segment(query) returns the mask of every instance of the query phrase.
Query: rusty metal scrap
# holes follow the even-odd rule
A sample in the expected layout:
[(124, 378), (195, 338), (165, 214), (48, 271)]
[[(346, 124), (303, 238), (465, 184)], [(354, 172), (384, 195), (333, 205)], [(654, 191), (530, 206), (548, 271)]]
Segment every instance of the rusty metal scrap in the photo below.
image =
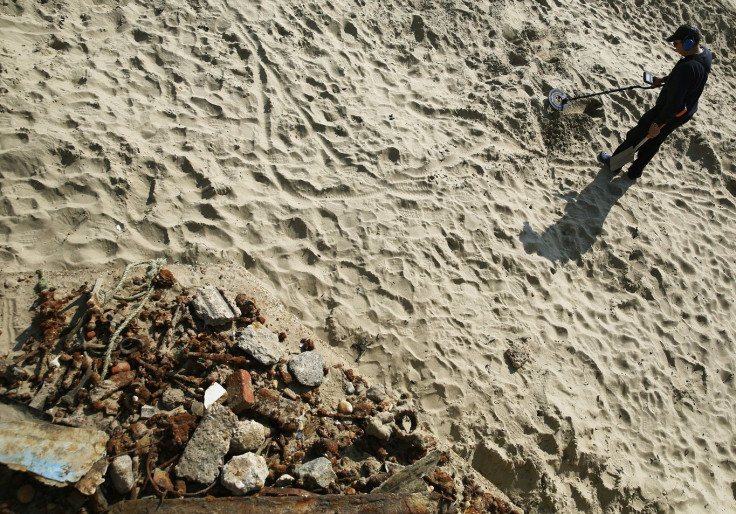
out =
[(202, 512), (217, 512), (221, 514), (271, 514), (275, 512), (286, 514), (322, 514), (326, 512), (338, 512), (342, 514), (431, 514), (439, 512), (438, 503), (427, 494), (363, 494), (359, 495), (337, 495), (287, 496), (269, 497), (263, 496), (245, 497), (172, 499), (163, 501), (148, 499), (121, 502), (112, 506), (108, 512), (112, 514), (141, 514), (145, 513), (198, 514)]
[[(0, 462), (15, 470), (28, 471), (60, 485), (68, 485), (87, 496), (85, 509), (101, 512), (111, 505), (109, 513), (166, 512), (325, 513), (434, 513), (454, 504), (460, 492), (453, 488), (454, 477), (438, 468), (442, 457), (435, 451), (418, 461), (429, 449), (414, 411), (407, 407), (394, 411), (387, 402), (375, 403), (363, 393), (353, 394), (366, 381), (349, 369), (342, 370), (352, 390), (343, 402), (350, 408), (341, 409), (331, 398), (328, 404), (318, 389), (303, 391), (286, 386), (294, 382), (284, 361), (267, 369), (245, 356), (233, 355), (233, 330), (257, 319), (266, 323), (254, 301), (242, 293), (234, 300), (240, 315), (228, 325), (206, 324), (192, 318), (192, 300), (187, 290), (164, 291), (158, 288), (175, 286), (171, 272), (125, 280), (128, 267), (115, 289), (104, 293), (99, 279), (89, 291), (83, 286), (73, 294), (86, 293), (69, 322), (69, 296), (57, 301), (51, 288), (41, 294), (35, 325), (42, 329), (43, 341), (29, 339), (21, 354), (0, 364), (0, 396), (47, 410), (56, 425), (21, 416), (7, 416), (0, 410)], [(218, 446), (223, 437), (193, 443), (209, 414), (203, 396), (208, 385), (246, 374), (250, 379), (233, 382), (231, 397), (241, 394), (247, 409), (236, 409), (233, 404), (218, 406), (231, 414), (217, 428), (230, 438), (236, 422), (260, 424), (261, 437), (251, 449), (264, 457), (270, 470), (263, 488), (254, 496), (233, 498), (218, 479), (221, 456), (213, 459), (213, 473), (203, 481), (181, 472), (183, 462), (198, 470), (203, 466), (201, 457), (183, 459), (187, 453), (210, 456), (215, 446), (225, 454), (230, 443)], [(117, 490), (105, 481), (108, 458), (129, 454), (136, 463), (131, 469), (136, 482), (128, 494)], [(297, 473), (306, 460), (319, 455), (327, 457), (337, 477), (326, 486), (315, 487)], [(389, 440), (378, 440), (366, 431), (367, 424), (380, 413), (391, 427)], [(472, 494), (462, 494), (480, 513), (487, 503), (474, 488)], [(301, 350), (314, 352), (315, 342), (302, 338)], [(366, 462), (358, 467), (347, 464), (350, 455)], [(80, 427), (94, 424), (108, 433)], [(144, 293), (144, 302), (127, 305)], [(135, 500), (141, 496), (153, 494), (158, 498)], [(287, 340), (287, 332), (281, 331), (279, 341)]]

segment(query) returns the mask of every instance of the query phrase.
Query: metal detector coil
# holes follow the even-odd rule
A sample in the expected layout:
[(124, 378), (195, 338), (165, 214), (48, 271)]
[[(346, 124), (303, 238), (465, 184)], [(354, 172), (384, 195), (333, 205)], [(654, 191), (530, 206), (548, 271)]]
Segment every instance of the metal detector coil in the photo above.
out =
[(554, 89), (550, 91), (548, 97), (550, 105), (554, 110), (561, 111), (568, 107), (568, 98), (566, 94), (563, 90), (559, 89)]

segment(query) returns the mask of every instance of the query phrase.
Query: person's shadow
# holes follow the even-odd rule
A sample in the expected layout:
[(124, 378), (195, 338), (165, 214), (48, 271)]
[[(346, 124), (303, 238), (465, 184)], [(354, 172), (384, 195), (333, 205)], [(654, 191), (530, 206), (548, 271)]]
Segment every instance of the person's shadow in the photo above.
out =
[(558, 262), (564, 266), (569, 261), (578, 259), (591, 248), (600, 234), (606, 218), (611, 209), (634, 182), (624, 176), (614, 176), (607, 169), (601, 168), (595, 179), (578, 194), (572, 193), (562, 196), (568, 201), (562, 218), (538, 235), (526, 221), (519, 237), (527, 253), (535, 253), (553, 262)]

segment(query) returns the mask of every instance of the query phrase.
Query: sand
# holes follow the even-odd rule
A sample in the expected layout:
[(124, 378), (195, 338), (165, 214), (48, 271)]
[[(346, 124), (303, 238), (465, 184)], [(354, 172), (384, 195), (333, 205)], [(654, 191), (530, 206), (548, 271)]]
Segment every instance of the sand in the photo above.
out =
[[(529, 512), (730, 512), (736, 508), (734, 298), (736, 170), (734, 67), (736, 6), (733, 2), (572, 1), (304, 2), (155, 1), (35, 2), (20, 0), (0, 4), (0, 267), (7, 272), (115, 267), (156, 256), (184, 264), (216, 264), (247, 269), (313, 332), (369, 378), (416, 399), (431, 430)], [(550, 113), (544, 104), (549, 89), (562, 88), (571, 96), (637, 84), (643, 70), (666, 74), (678, 57), (662, 38), (681, 22), (695, 20), (717, 59), (696, 119), (674, 134), (636, 184), (600, 169), (594, 158), (600, 149), (613, 149), (657, 93), (638, 90), (576, 102), (563, 114)], [(511, 344), (530, 355), (518, 370), (504, 356)], [(3, 302), (3, 324), (13, 310)]]

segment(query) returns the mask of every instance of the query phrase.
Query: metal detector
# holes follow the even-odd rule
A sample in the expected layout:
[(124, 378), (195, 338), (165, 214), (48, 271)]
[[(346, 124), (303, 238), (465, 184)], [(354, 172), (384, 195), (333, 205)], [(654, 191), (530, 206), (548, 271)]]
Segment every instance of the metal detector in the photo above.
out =
[(662, 86), (662, 84), (658, 85), (649, 85), (645, 86), (641, 85), (636, 85), (614, 89), (569, 98), (563, 90), (559, 89), (555, 89), (551, 90), (548, 96), (550, 106), (557, 111), (563, 111), (569, 107), (569, 102), (591, 97), (629, 90), (636, 89), (654, 89)]

